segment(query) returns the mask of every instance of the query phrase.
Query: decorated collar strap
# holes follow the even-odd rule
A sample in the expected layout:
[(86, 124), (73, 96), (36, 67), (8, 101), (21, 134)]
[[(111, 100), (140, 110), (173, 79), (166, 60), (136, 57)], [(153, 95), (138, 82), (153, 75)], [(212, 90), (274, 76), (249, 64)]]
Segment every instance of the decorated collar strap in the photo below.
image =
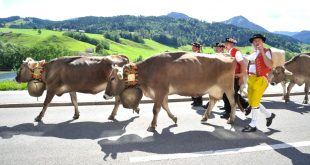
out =
[(42, 74), (44, 71), (44, 65), (45, 63), (38, 62), (32, 70), (32, 76), (34, 80), (40, 80), (41, 82), (42, 78)]
[(138, 85), (138, 69), (136, 65), (128, 65), (128, 66), (124, 68), (124, 78), (126, 85), (126, 86), (130, 87), (128, 86), (134, 86)]

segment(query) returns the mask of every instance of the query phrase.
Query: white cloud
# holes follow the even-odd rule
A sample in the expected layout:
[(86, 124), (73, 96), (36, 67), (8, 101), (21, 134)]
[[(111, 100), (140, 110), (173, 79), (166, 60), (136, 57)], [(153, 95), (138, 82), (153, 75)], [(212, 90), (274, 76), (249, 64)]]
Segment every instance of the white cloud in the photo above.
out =
[(210, 22), (217, 21), (223, 21), (237, 15), (243, 15), (251, 21), (260, 25), (271, 31), (280, 30), (293, 31), (310, 30), (310, 13), (307, 8), (308, 8), (306, 0), (297, 0), (293, 1), (289, 0), (276, 1), (264, 0), (256, 1), (234, 0), (211, 1), (199, 0), (111, 0), (108, 1), (100, 0), (75, 1), (71, 0), (0, 0), (0, 17), (6, 17), (14, 15), (19, 15), (25, 17), (30, 16), (42, 18), (46, 19), (59, 20), (89, 15), (98, 16), (131, 15), (144, 15), (148, 16), (153, 15), (157, 16), (166, 14), (172, 11), (181, 12), (193, 17)]

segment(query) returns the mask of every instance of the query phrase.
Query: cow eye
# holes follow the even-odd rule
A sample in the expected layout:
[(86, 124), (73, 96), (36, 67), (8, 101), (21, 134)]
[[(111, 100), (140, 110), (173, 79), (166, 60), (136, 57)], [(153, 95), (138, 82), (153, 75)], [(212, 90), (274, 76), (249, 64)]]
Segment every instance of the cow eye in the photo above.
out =
[(111, 81), (115, 80), (115, 77), (113, 77), (112, 76)]

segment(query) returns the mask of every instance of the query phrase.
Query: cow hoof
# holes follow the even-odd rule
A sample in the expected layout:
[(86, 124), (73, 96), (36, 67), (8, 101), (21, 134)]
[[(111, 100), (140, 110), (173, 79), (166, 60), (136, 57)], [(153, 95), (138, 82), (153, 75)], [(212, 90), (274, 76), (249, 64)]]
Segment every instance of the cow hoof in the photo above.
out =
[(38, 116), (38, 117), (35, 118), (35, 122), (41, 122), (42, 120), (42, 118)]
[(177, 117), (173, 117), (173, 119), (171, 120), (173, 120), (176, 125), (177, 123), (177, 119), (178, 121)]
[(111, 115), (108, 117), (108, 120), (115, 120), (115, 117)]
[(149, 132), (155, 132), (156, 131), (155, 127), (149, 126), (147, 130)]
[(202, 123), (206, 123), (208, 119), (207, 117), (203, 117), (201, 120)]
[(132, 110), (137, 113), (138, 115), (140, 110), (141, 109), (137, 108)]
[(79, 119), (79, 115), (74, 115), (73, 118), (74, 120)]
[(308, 104), (308, 100), (304, 100), (302, 104)]

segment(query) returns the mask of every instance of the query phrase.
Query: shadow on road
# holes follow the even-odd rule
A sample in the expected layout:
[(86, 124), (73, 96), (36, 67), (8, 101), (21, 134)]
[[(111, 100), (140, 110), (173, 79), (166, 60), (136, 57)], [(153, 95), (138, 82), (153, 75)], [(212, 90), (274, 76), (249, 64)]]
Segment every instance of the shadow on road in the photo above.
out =
[(305, 113), (309, 113), (310, 111), (310, 104), (304, 104), (293, 102), (291, 101), (287, 103), (283, 102), (268, 100), (269, 101), (265, 100), (264, 99), (263, 104), (264, 106), (269, 109), (275, 109), (284, 110), (288, 110), (302, 114)]
[(126, 126), (130, 123), (134, 121), (139, 116), (136, 116), (124, 121), (114, 121), (101, 123), (99, 122), (78, 122), (72, 123), (72, 120), (61, 123), (55, 124), (49, 124), (39, 123), (38, 125), (34, 125), (34, 123), (26, 123), (14, 126), (15, 127), (0, 127), (0, 137), (6, 139), (11, 138), (15, 135), (27, 135), (32, 136), (51, 137), (55, 137), (67, 139), (95, 139), (113, 136), (118, 136), (124, 134), (126, 131)]
[[(267, 100), (263, 100), (262, 103), (267, 109), (273, 109), (284, 110), (288, 110), (302, 114), (310, 112), (310, 104), (303, 104), (290, 101), (291, 102), (286, 103), (283, 101), (277, 101)], [(202, 115), (204, 114), (205, 110), (204, 108), (200, 107), (191, 107), (191, 109), (196, 111), (197, 114)], [(213, 109), (212, 113), (219, 114), (221, 114), (225, 112), (224, 110), (220, 110), (223, 111), (220, 113), (214, 112), (214, 109), (220, 108), (215, 106)], [(238, 109), (237, 110), (238, 112)]]
[[(268, 136), (274, 133), (281, 132), (274, 129), (269, 129), (270, 131), (266, 133), (259, 131), (255, 133), (242, 133), (240, 130), (244, 127), (238, 126), (234, 126), (236, 131), (232, 131), (216, 125), (206, 124), (215, 127), (214, 132), (202, 131), (189, 131), (175, 134), (169, 130), (172, 128), (177, 126), (176, 125), (172, 125), (164, 129), (160, 135), (156, 131), (154, 135), (143, 138), (135, 134), (124, 135), (115, 141), (113, 140), (104, 139), (99, 141), (98, 142), (104, 155), (103, 159), (106, 160), (110, 157), (113, 159), (117, 159), (118, 154), (136, 151), (141, 151), (149, 153), (162, 154), (188, 153), (204, 151), (210, 151), (236, 148), (240, 148), (259, 145), (262, 144), (266, 144), (271, 145), (284, 143), (270, 138)], [(293, 164), (310, 164), (310, 154), (305, 154), (294, 148), (290, 148), (286, 149), (274, 150), (277, 152), (290, 159)], [(242, 123), (242, 121), (237, 121), (238, 123)], [(254, 152), (253, 154), (258, 154)]]

